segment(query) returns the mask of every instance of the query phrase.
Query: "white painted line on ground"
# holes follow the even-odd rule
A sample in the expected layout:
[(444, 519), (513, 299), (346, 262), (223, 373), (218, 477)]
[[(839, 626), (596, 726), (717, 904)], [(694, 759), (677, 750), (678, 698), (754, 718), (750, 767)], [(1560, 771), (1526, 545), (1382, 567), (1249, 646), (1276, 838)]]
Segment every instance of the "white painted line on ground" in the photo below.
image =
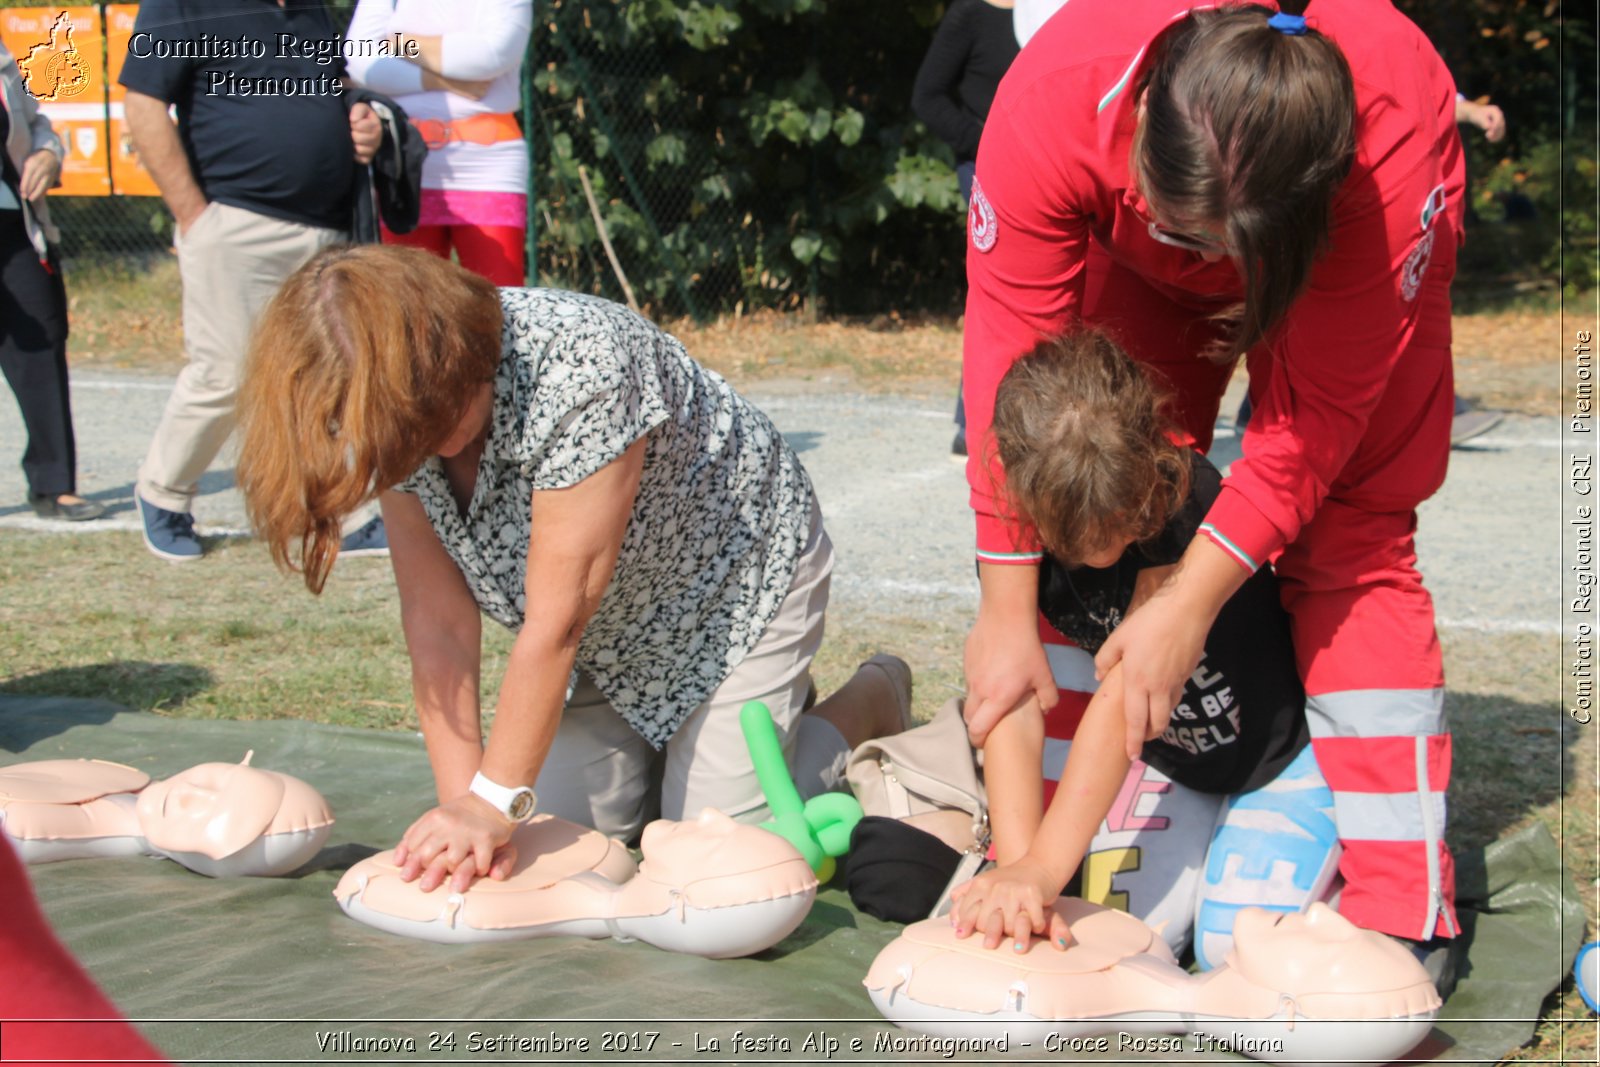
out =
[[(850, 596), (860, 595), (908, 597), (957, 597), (975, 600), (978, 592), (976, 578), (970, 583), (938, 582), (924, 582), (836, 575), (833, 586), (840, 592)], [(1440, 617), (1435, 624), (1440, 631), (1463, 631), (1491, 634), (1546, 634), (1559, 635), (1563, 632), (1559, 620), (1495, 618), (1460, 618)]]
[(171, 381), (115, 380), (89, 379), (73, 378), (69, 381), (72, 389), (141, 390), (170, 392), (175, 384)]
[[(70, 522), (63, 520), (48, 520), (25, 514), (0, 516), (0, 528), (24, 530), (38, 533), (89, 534), (120, 532), (140, 532), (142, 528), (138, 519), (132, 516), (100, 519), (83, 522)], [(248, 528), (238, 528), (200, 523), (196, 530), (202, 538), (243, 538), (253, 536)]]
[[(764, 397), (755, 389), (743, 389), (742, 393), (764, 412), (771, 413), (792, 411), (817, 412), (820, 405), (812, 398)], [(951, 410), (895, 407), (890, 397), (890, 414), (953, 421), (953, 399)], [(859, 397), (833, 405), (852, 411), (871, 404), (863, 404)]]
[(834, 574), (833, 588), (851, 594), (869, 594), (876, 597), (891, 595), (899, 597), (961, 597), (976, 600), (978, 589), (976, 578), (970, 583), (928, 582), (893, 579), (873, 579)]
[[(1471, 439), (1455, 447), (1456, 452), (1484, 452), (1520, 448), (1560, 449), (1567, 444), (1558, 437), (1524, 437), (1496, 434), (1486, 434)], [(1214, 441), (1231, 441), (1236, 439), (1236, 434), (1228, 430), (1219, 429), (1214, 432)]]
[(918, 485), (930, 482), (956, 479), (966, 484), (948, 458), (942, 458), (937, 464), (900, 472), (889, 475), (893, 482), (902, 485)]
[(1516, 633), (1561, 635), (1563, 631), (1559, 620), (1496, 619), (1457, 619), (1441, 618), (1436, 621), (1436, 627), (1440, 630), (1461, 630), (1492, 634), (1512, 634)]
[(1564, 447), (1565, 443), (1560, 438), (1546, 437), (1517, 437), (1490, 434), (1472, 438), (1455, 448), (1459, 451), (1485, 451), (1491, 448), (1543, 448), (1558, 449)]
[[(847, 596), (953, 598), (975, 600), (978, 592), (976, 579), (970, 582), (911, 581), (897, 579), (867, 578), (835, 574), (834, 588)], [(87, 534), (140, 531), (140, 523), (133, 517), (105, 519), (81, 523), (41, 519), (28, 515), (0, 516), (0, 529), (15, 529), (40, 533)], [(1559, 620), (1440, 617), (1435, 624), (1440, 631), (1464, 631), (1489, 634), (1530, 634), (1561, 635), (1563, 631)], [(199, 529), (201, 536), (209, 538), (245, 538), (253, 535), (247, 528), (202, 525)]]

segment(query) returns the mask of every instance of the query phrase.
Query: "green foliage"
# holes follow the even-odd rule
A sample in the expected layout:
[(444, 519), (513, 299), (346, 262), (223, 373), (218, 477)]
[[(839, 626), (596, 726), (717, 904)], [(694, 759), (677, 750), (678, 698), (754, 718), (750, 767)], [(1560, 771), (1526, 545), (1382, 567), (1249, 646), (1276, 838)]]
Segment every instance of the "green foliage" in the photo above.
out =
[(674, 312), (802, 306), (819, 300), (836, 312), (864, 311), (908, 304), (954, 306), (962, 281), (961, 206), (950, 156), (910, 115), (911, 83), (944, 5), (936, 0), (849, 7), (824, 0), (624, 0), (560, 1), (539, 7), (532, 81), (540, 267), (549, 280), (618, 295), (620, 287), (599, 251), (594, 215), (582, 190), (579, 167), (591, 182), (600, 218), (635, 292), (659, 309)]
[[(602, 220), (636, 292), (664, 311), (702, 311), (821, 303), (833, 312), (958, 305), (962, 279), (961, 204), (950, 151), (914, 120), (909, 104), (914, 74), (946, 4), (939, 0), (847, 5), (826, 0), (559, 0), (537, 8), (535, 90), (540, 264), (549, 280), (619, 295), (620, 288), (598, 250), (596, 226), (577, 177), (581, 165), (591, 179)], [(1508, 174), (1522, 174), (1540, 190), (1555, 179), (1554, 147), (1574, 122), (1593, 114), (1593, 88), (1576, 73), (1593, 67), (1593, 31), (1546, 0), (1398, 0), (1443, 52), (1469, 95), (1490, 97), (1506, 110), (1511, 137), (1496, 147), (1471, 130), (1466, 137), (1475, 194), (1491, 197), (1479, 211), (1496, 222), (1475, 235), (1485, 275), (1553, 273), (1565, 247), (1571, 285), (1593, 285), (1593, 222), (1583, 197), (1530, 194), (1539, 219), (1498, 223)], [(1593, 149), (1571, 153), (1564, 172), (1572, 190), (1594, 171)]]
[(1541, 275), (1561, 278), (1569, 295), (1594, 288), (1600, 281), (1600, 262), (1597, 258), (1596, 218), (1593, 209), (1597, 196), (1597, 164), (1593, 153), (1570, 152), (1568, 144), (1554, 140), (1535, 145), (1518, 160), (1503, 159), (1488, 173), (1482, 201), (1494, 206), (1509, 205), (1502, 227), (1526, 243), (1528, 258)]
[(1561, 277), (1569, 293), (1591, 289), (1600, 281), (1595, 238), (1595, 35), (1592, 9), (1545, 0), (1396, 0), (1396, 6), (1413, 19), (1440, 51), (1465, 97), (1495, 103), (1505, 114), (1507, 135), (1500, 144), (1489, 144), (1477, 128), (1462, 126), (1476, 224), (1469, 226), (1461, 283), (1496, 288), (1503, 284)]
[[(963, 278), (962, 209), (950, 152), (910, 114), (911, 83), (948, 0), (845, 4), (835, 0), (540, 0), (527, 69), (532, 107), (523, 109), (535, 156), (532, 185), (539, 269), (548, 282), (621, 296), (621, 287), (601, 250), (597, 214), (636, 293), (655, 310), (669, 314), (806, 305), (839, 313), (959, 307)], [(1556, 272), (1565, 252), (1566, 282), (1581, 289), (1595, 284), (1594, 143), (1595, 88), (1593, 12), (1545, 0), (1396, 0), (1444, 54), (1462, 90), (1505, 109), (1508, 139), (1490, 146), (1477, 130), (1464, 130), (1474, 200), (1483, 223), (1471, 236), (1463, 273), (1493, 282)], [(73, 253), (164, 247), (168, 217), (151, 202), (61, 207)], [(1500, 221), (1510, 194), (1537, 217)], [(355, 0), (325, 0), (338, 19), (347, 19)], [(0, 7), (40, 6), (39, 0), (0, 0)]]
[(1582, 5), (1564, 5), (1548, 0), (1397, 0), (1396, 6), (1416, 22), (1441, 53), (1461, 92), (1471, 99), (1488, 98), (1506, 112), (1508, 135), (1504, 150), (1513, 156), (1571, 130), (1579, 108), (1593, 108), (1594, 31), (1591, 12), (1585, 17)]

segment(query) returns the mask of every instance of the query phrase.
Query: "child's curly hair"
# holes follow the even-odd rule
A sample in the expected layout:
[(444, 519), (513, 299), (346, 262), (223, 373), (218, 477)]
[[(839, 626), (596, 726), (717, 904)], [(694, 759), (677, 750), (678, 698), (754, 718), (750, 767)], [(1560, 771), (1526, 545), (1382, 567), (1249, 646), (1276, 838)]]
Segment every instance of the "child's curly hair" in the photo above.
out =
[(1173, 442), (1163, 410), (1164, 399), (1130, 357), (1103, 332), (1086, 328), (1043, 342), (1009, 369), (998, 388), (992, 424), (993, 443), (1005, 472), (1004, 497), (1018, 516), (1032, 523), (1048, 553), (1065, 564), (1077, 564), (1118, 537), (1142, 542), (1156, 536), (1188, 495), (1191, 453)]

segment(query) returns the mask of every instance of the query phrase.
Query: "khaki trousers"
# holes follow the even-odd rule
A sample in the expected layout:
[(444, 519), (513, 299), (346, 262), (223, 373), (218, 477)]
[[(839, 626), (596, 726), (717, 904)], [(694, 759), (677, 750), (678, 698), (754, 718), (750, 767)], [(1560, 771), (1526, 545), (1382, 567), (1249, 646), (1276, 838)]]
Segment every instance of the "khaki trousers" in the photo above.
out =
[(583, 673), (565, 709), (557, 736), (535, 786), (541, 812), (557, 815), (624, 840), (632, 840), (649, 820), (695, 818), (704, 807), (713, 807), (742, 822), (761, 822), (769, 815), (739, 723), (739, 711), (748, 700), (761, 700), (772, 713), (795, 784), (803, 798), (844, 787), (849, 745), (831, 722), (803, 713), (811, 682), (810, 663), (820, 646), (833, 564), (833, 549), (814, 506), (811, 533), (786, 599), (758, 642), (706, 702), (695, 709), (659, 753), (643, 740)]
[(286, 278), (322, 248), (348, 238), (343, 232), (278, 219), (212, 201), (177, 242), (182, 288), (183, 329), (187, 362), (179, 375), (138, 476), (137, 491), (146, 501), (170, 511), (189, 512), (202, 475), (218, 455), (234, 429), (237, 390), (253, 323)]

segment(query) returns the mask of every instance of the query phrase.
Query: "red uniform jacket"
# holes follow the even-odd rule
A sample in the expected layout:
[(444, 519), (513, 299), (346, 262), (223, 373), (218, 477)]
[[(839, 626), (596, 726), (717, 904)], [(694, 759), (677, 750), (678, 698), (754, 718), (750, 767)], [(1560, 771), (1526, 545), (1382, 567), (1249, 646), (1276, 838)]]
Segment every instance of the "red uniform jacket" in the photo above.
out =
[[(1450, 406), (1439, 395), (1451, 389), (1449, 288), (1460, 229), (1464, 172), (1450, 76), (1427, 38), (1386, 0), (1317, 0), (1307, 11), (1309, 25), (1335, 40), (1348, 59), (1355, 79), (1357, 155), (1351, 173), (1336, 197), (1331, 245), (1313, 270), (1308, 288), (1273, 335), (1248, 356), (1254, 412), (1243, 446), (1202, 532), (1252, 570), (1292, 540), (1329, 495), (1367, 511), (1408, 511), (1438, 488), (1445, 474)], [(968, 469), (980, 560), (1023, 563), (1038, 558), (1033, 531), (1011, 524), (995, 491), (1004, 478), (988, 447), (995, 390), (1006, 369), (1035, 343), (1085, 316), (1085, 285), (1112, 263), (1137, 275), (1143, 286), (1119, 291), (1116, 313), (1147, 335), (1132, 354), (1143, 360), (1195, 359), (1214, 335), (1205, 318), (1241, 298), (1240, 279), (1231, 262), (1206, 263), (1199, 255), (1159, 243), (1148, 236), (1146, 207), (1130, 179), (1129, 155), (1136, 105), (1134, 86), (1151, 41), (1192, 6), (1179, 0), (1072, 0), (1028, 43), (1000, 86), (981, 141), (970, 214), (963, 377), (972, 454)], [(1205, 372), (1178, 398), (1177, 415), (1194, 442), (1206, 448), (1226, 374)]]

